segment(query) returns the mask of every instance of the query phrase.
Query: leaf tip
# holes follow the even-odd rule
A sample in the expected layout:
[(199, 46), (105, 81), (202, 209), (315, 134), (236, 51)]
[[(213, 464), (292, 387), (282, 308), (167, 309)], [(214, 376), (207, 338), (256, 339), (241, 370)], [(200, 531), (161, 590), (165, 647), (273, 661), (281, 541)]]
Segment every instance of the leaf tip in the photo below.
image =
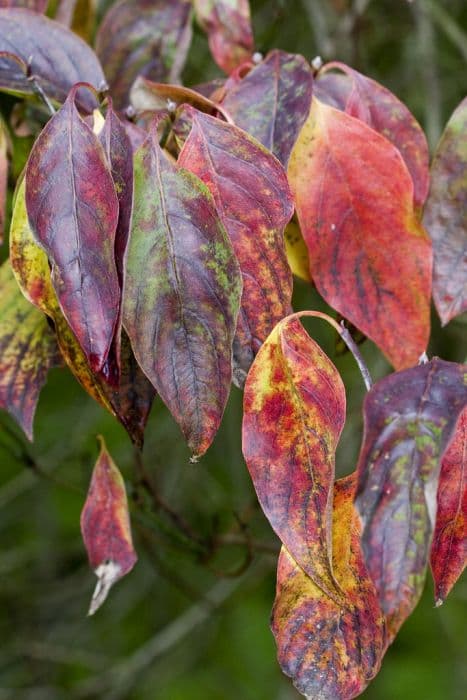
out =
[(92, 597), (87, 615), (92, 616), (102, 605), (106, 599), (111, 588), (122, 575), (122, 566), (116, 562), (111, 560), (107, 560), (95, 569), (95, 573), (98, 579)]
[(435, 601), (435, 607), (437, 608), (441, 607), (441, 605), (445, 602), (444, 599), (445, 598), (438, 597)]

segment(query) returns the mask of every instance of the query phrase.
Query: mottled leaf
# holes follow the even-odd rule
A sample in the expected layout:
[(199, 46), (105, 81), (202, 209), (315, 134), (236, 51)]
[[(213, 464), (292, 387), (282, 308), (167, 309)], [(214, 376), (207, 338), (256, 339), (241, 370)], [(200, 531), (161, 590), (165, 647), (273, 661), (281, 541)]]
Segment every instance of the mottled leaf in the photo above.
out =
[(308, 698), (324, 700), (350, 700), (361, 693), (378, 671), (385, 647), (385, 624), (373, 584), (367, 573), (360, 546), (359, 520), (352, 503), (354, 481), (353, 476), (337, 481), (334, 488), (333, 553), (334, 573), (346, 599), (338, 604), (326, 595), (298, 565), (284, 546), (281, 551), (278, 564), (276, 601), (273, 608), (272, 627), (278, 648), (278, 658), (283, 671), (292, 678), (297, 689)]
[(311, 274), (319, 292), (328, 303), (375, 342), (397, 369), (414, 365), (426, 348), (430, 331), (431, 243), (414, 212), (412, 180), (399, 152), (390, 142), (359, 120), (313, 99), (312, 109), (295, 145), (289, 164), (289, 181), (294, 194), (301, 231), (309, 249)]
[(424, 582), (436, 512), (436, 498), (441, 458), (450, 441), (458, 419), (467, 401), (467, 368), (457, 364), (436, 359), (405, 371), (392, 374), (376, 383), (366, 397), (364, 405), (364, 435), (358, 466), (358, 485), (356, 505), (363, 523), (362, 542), (369, 573), (375, 583), (382, 608), (387, 617), (389, 634), (393, 636), (418, 602)]
[[(338, 69), (351, 78), (351, 88), (345, 100), (345, 112), (363, 121), (369, 126), (388, 139), (400, 152), (412, 178), (414, 186), (413, 196), (416, 208), (421, 208), (428, 194), (429, 180), (429, 155), (428, 146), (425, 135), (419, 124), (406, 106), (389, 90), (377, 82), (340, 62), (332, 62), (323, 67), (320, 74), (326, 76), (326, 71)], [(334, 82), (334, 89), (338, 88), (342, 92), (343, 84)]]
[(345, 390), (340, 376), (331, 361), (305, 331), (296, 317), (289, 317), (278, 324), (262, 346), (250, 370), (245, 386), (242, 442), (244, 456), (263, 511), (288, 551), (316, 585), (336, 602), (340, 600), (341, 592), (333, 576), (331, 562), (332, 491), (334, 479), (335, 450), (345, 421)]
[(437, 509), (436, 522), (431, 550), (431, 567), (435, 584), (435, 598), (437, 607), (442, 604), (466, 566), (467, 554), (467, 409), (464, 409), (458, 422), (454, 436), (442, 460), (437, 497)]
[(276, 323), (291, 311), (292, 276), (286, 259), (283, 237), (284, 228), (293, 213), (293, 206), (285, 173), (277, 160), (255, 140), (237, 127), (187, 108), (185, 112), (192, 119), (192, 128), (179, 157), (179, 164), (195, 173), (210, 189), (223, 222), (230, 236), (243, 276), (243, 295), (233, 354), (236, 362), (235, 381), (241, 385), (257, 351)]
[[(98, 89), (106, 82), (98, 60), (91, 48), (77, 36), (57, 22), (25, 9), (0, 9), (0, 52), (7, 52), (18, 57), (22, 65), (5, 55), (0, 55), (0, 89), (19, 94), (33, 94), (33, 86), (25, 75), (25, 66), (30, 63), (30, 73), (35, 76), (43, 91), (52, 99), (63, 102), (72, 86), (79, 82), (88, 82)], [(80, 106), (91, 112), (97, 102), (90, 92), (80, 91), (78, 98)]]
[(431, 187), (424, 211), (423, 222), (433, 241), (434, 260), (433, 281), (433, 298), (443, 325), (447, 324), (451, 319), (467, 310), (467, 149), (466, 145), (467, 123), (467, 98), (465, 98), (452, 115), (446, 127), (436, 151), (431, 168)]
[(115, 260), (114, 245), (119, 212), (119, 204), (104, 150), (97, 137), (80, 116), (74, 102), (74, 90), (72, 90), (63, 107), (53, 116), (37, 139), (30, 155), (26, 172), (26, 202), (28, 217), (36, 239), (47, 253), (52, 269), (52, 280), (63, 313), (86, 355), (93, 371), (100, 371), (106, 361), (114, 334), (119, 312), (120, 292)]
[(222, 104), (237, 125), (252, 135), (274, 154), (286, 166), (295, 141), (309, 113), (312, 95), (313, 78), (311, 69), (308, 63), (302, 56), (275, 50), (267, 55), (264, 61), (255, 66), (237, 85), (227, 92)]
[(248, 0), (193, 0), (197, 20), (208, 36), (209, 46), (213, 57), (218, 66), (228, 74), (241, 64), (251, 58), (254, 48), (254, 43), (250, 15), (250, 9)]
[(59, 356), (55, 335), (48, 325), (46, 317), (25, 299), (19, 290), (8, 260), (0, 268), (0, 407), (6, 410), (14, 417), (29, 439), (33, 440), (33, 421), (36, 407), (40, 392), (46, 380), (48, 370), (59, 363)]
[(121, 109), (127, 106), (130, 87), (139, 74), (156, 81), (177, 82), (185, 61), (191, 39), (191, 0), (122, 0), (110, 8), (98, 31), (96, 39), (96, 52), (102, 62), (116, 107)]
[(3, 239), (5, 227), (6, 206), (8, 182), (8, 172), (9, 168), (8, 159), (8, 138), (6, 128), (3, 121), (0, 116), (0, 244), (3, 243)]
[(81, 530), (89, 561), (98, 579), (89, 610), (89, 615), (93, 615), (105, 600), (111, 587), (121, 578), (131, 571), (138, 559), (133, 546), (131, 532), (127, 498), (123, 478), (106, 448), (104, 440), (100, 437), (100, 454), (95, 466), (86, 500), (81, 515)]
[(236, 323), (241, 290), (241, 280), (237, 262), (208, 190), (197, 177), (167, 160), (152, 132), (135, 155), (134, 205), (128, 255), (124, 299), (124, 324), (138, 362), (181, 427), (195, 458), (204, 453), (211, 443), (220, 423), (229, 392), (232, 373), (232, 344)]

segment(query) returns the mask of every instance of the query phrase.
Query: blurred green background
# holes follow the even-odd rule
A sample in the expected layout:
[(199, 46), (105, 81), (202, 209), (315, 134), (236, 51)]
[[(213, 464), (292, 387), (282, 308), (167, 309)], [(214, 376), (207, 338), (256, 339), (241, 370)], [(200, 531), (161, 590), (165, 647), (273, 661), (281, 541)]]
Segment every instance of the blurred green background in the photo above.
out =
[[(153, 513), (141, 488), (135, 454), (124, 431), (85, 394), (66, 370), (53, 370), (41, 397), (35, 425), (35, 442), (31, 446), (4, 412), (0, 419), (0, 700), (292, 700), (299, 697), (276, 664), (274, 643), (268, 625), (274, 590), (278, 543), (258, 507), (240, 450), (241, 393), (233, 388), (221, 430), (208, 454), (196, 466), (188, 463), (189, 454), (170, 415), (158, 400), (149, 421), (143, 459), (157, 489), (160, 508)], [(378, 0), (290, 1), (252, 0), (251, 5), (258, 50), (265, 52), (275, 47), (313, 57), (343, 60), (391, 88), (412, 110), (426, 130), (433, 149), (451, 111), (467, 93), (467, 3), (463, 0)], [(441, 609), (434, 610), (431, 581), (419, 606), (386, 655), (381, 672), (363, 696), (369, 700), (459, 700), (466, 696), (465, 608), (467, 585), (464, 577)], [(94, 584), (80, 537), (79, 516), (97, 451), (95, 436), (101, 432), (126, 479), (132, 507), (134, 538), (140, 560), (132, 573), (115, 587), (103, 608), (92, 619), (85, 616)], [(335, 362), (345, 381), (348, 403), (348, 420), (337, 457), (339, 475), (353, 470), (361, 438), (360, 408), (365, 389), (351, 357), (335, 357), (333, 332), (315, 319), (306, 326)], [(452, 322), (442, 331), (434, 315), (430, 353), (461, 362), (465, 357), (465, 319)], [(219, 75), (208, 54), (206, 39), (196, 28), (185, 75), (188, 86)], [(305, 283), (296, 282), (295, 308), (327, 308)], [(382, 377), (390, 368), (369, 340), (362, 349), (374, 378)], [(13, 181), (31, 142), (17, 138)], [(10, 98), (0, 97), (3, 114), (12, 107)]]

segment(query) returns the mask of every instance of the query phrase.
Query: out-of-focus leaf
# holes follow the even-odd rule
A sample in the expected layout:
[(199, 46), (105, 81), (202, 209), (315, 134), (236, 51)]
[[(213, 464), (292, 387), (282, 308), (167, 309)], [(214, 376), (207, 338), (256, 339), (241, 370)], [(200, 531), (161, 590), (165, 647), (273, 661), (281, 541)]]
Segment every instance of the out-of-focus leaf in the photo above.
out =
[(38, 398), (50, 368), (61, 363), (54, 332), (49, 327), (45, 316), (26, 300), (19, 289), (8, 260), (0, 267), (0, 407), (7, 410), (16, 420), (31, 441), (33, 437), (33, 421)]
[[(18, 57), (19, 63), (6, 55), (0, 55), (0, 89), (17, 94), (33, 94), (33, 88), (25, 73), (27, 64), (30, 63), (30, 73), (35, 76), (43, 91), (52, 99), (63, 102), (72, 86), (79, 82), (88, 82), (98, 89), (106, 82), (98, 60), (91, 48), (77, 36), (57, 22), (25, 9), (0, 9), (0, 51)], [(81, 91), (78, 96), (79, 105), (90, 112), (95, 107), (96, 101), (92, 93)]]
[(437, 508), (436, 523), (431, 550), (431, 567), (435, 584), (435, 598), (437, 607), (442, 604), (466, 566), (467, 552), (467, 409), (464, 409), (458, 422), (454, 436), (442, 460), (437, 497)]
[(97, 137), (79, 115), (72, 90), (63, 107), (53, 116), (37, 139), (29, 157), (26, 173), (26, 202), (28, 217), (36, 239), (47, 253), (52, 269), (52, 281), (65, 317), (88, 359), (91, 369), (96, 372), (102, 369), (106, 361), (114, 334), (119, 312), (120, 290), (115, 260), (114, 245), (119, 212), (119, 204), (104, 150)]
[[(340, 62), (332, 62), (323, 67), (320, 73), (326, 77), (326, 71), (338, 69), (351, 78), (351, 88), (345, 101), (345, 112), (361, 120), (385, 137), (398, 149), (402, 156), (412, 178), (414, 186), (413, 194), (415, 207), (420, 210), (428, 194), (429, 180), (429, 155), (428, 146), (424, 132), (410, 111), (395, 95), (382, 85), (344, 64)], [(334, 83), (333, 87), (336, 88), (338, 84)], [(339, 86), (342, 91), (342, 82)]]
[(218, 66), (228, 74), (238, 66), (251, 58), (254, 48), (254, 42), (250, 16), (249, 0), (193, 0), (197, 20), (208, 36), (209, 46), (213, 57)]
[(47, 256), (34, 240), (27, 218), (25, 203), (25, 184), (23, 180), (17, 192), (10, 233), (10, 260), (19, 285), (25, 297), (50, 317), (54, 323), (61, 352), (72, 373), (91, 397), (119, 419), (136, 445), (142, 446), (144, 428), (154, 396), (154, 390), (138, 366), (130, 350), (128, 342), (123, 335), (120, 361), (121, 369), (118, 390), (110, 386), (91, 370), (83, 352), (60, 309), (55, 291), (52, 284)]
[(285, 246), (288, 262), (293, 273), (301, 279), (310, 282), (311, 278), (309, 268), (309, 261), (308, 250), (298, 225), (295, 221), (291, 221), (286, 227), (284, 233)]
[(89, 615), (93, 615), (105, 600), (111, 587), (121, 578), (131, 571), (137, 560), (137, 556), (133, 546), (131, 532), (127, 498), (123, 478), (106, 448), (104, 439), (100, 437), (100, 454), (94, 468), (88, 493), (81, 515), (81, 530), (90, 563), (98, 579), (89, 610)]
[(9, 167), (8, 158), (8, 138), (6, 128), (3, 121), (0, 116), (0, 245), (3, 241), (4, 232), (5, 226), (6, 206), (8, 182), (8, 171)]
[(363, 523), (362, 544), (369, 573), (375, 583), (382, 608), (387, 617), (389, 634), (392, 638), (418, 601), (424, 582), (436, 512), (436, 499), (441, 459), (452, 437), (459, 416), (467, 402), (467, 375), (465, 366), (436, 359), (405, 371), (392, 374), (376, 383), (366, 397), (364, 405), (364, 434), (358, 467), (358, 483), (356, 505)]
[(242, 440), (244, 457), (252, 478), (263, 511), (288, 551), (317, 586), (337, 603), (342, 596), (334, 577), (331, 564), (332, 494), (334, 478), (335, 451), (345, 420), (345, 390), (340, 376), (331, 361), (308, 335), (295, 317), (288, 317), (276, 326), (259, 351), (248, 375), (245, 387)]
[(44, 12), (48, 4), (48, 0), (0, 0), (0, 8), (26, 8), (33, 11), (40, 13)]
[(359, 520), (353, 505), (354, 480), (354, 475), (336, 482), (334, 489), (333, 534), (333, 571), (346, 599), (338, 603), (326, 595), (298, 565), (284, 546), (281, 551), (278, 564), (276, 597), (272, 619), (272, 628), (278, 648), (278, 659), (283, 671), (292, 678), (296, 688), (308, 698), (319, 698), (323, 700), (350, 700), (361, 693), (378, 671), (385, 648), (385, 624), (374, 586), (368, 575), (360, 547), (360, 531)]
[(191, 40), (191, 12), (192, 6), (190, 0), (122, 0), (110, 8), (98, 31), (96, 39), (96, 51), (101, 61), (111, 88), (111, 93), (117, 108), (121, 109), (127, 106), (130, 88), (137, 76), (142, 75), (158, 82), (177, 82), (185, 61)]
[(141, 76), (136, 79), (131, 89), (130, 94), (130, 100), (132, 105), (137, 111), (150, 110), (162, 110), (167, 109), (169, 105), (174, 108), (184, 103), (192, 105), (201, 111), (210, 114), (217, 112), (223, 113), (222, 107), (206, 97), (192, 89), (177, 85), (170, 85), (163, 83), (155, 83)]
[(430, 239), (416, 217), (413, 206), (413, 182), (399, 152), (391, 143), (361, 121), (321, 103), (314, 98), (310, 114), (293, 149), (289, 165), (289, 181), (294, 194), (300, 227), (309, 250), (311, 274), (319, 292), (328, 303), (376, 343), (397, 370), (414, 365), (427, 346), (430, 327), (431, 266), (432, 256)]
[(291, 311), (292, 278), (285, 253), (283, 231), (293, 212), (293, 205), (285, 173), (279, 162), (259, 143), (240, 129), (186, 107), (184, 111), (192, 120), (192, 128), (179, 157), (179, 164), (193, 172), (209, 187), (233, 245), (243, 277), (243, 296), (234, 347), (235, 369), (235, 382), (241, 385), (257, 351), (276, 323)]
[(286, 168), (294, 144), (303, 125), (308, 116), (311, 104), (313, 79), (311, 69), (308, 63), (302, 56), (275, 50), (267, 55), (264, 61), (254, 67), (237, 85), (227, 92), (222, 104), (237, 125), (252, 135), (274, 154)]
[(443, 326), (454, 317), (467, 310), (467, 151), (465, 146), (467, 129), (467, 98), (465, 98), (453, 113), (446, 127), (436, 151), (431, 168), (431, 187), (424, 211), (423, 222), (433, 241), (434, 259), (433, 282), (433, 298)]
[(96, 4), (95, 0), (58, 0), (58, 4), (54, 19), (65, 26), (70, 28), (77, 34), (87, 41), (90, 39), (94, 26), (96, 10)]
[(130, 240), (128, 249), (124, 301), (124, 324), (138, 362), (181, 427), (194, 458), (203, 454), (210, 445), (219, 426), (228, 396), (232, 373), (232, 346), (241, 292), (241, 279), (234, 253), (208, 190), (197, 177), (167, 160), (152, 131), (135, 155), (134, 202)]

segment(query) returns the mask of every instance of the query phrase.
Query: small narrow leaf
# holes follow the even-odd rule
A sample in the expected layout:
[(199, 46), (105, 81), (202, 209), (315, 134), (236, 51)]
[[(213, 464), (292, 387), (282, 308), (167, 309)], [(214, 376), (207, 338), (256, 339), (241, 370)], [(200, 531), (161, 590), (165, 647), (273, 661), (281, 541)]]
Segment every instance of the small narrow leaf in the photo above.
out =
[(81, 515), (81, 529), (90, 564), (98, 579), (89, 610), (89, 615), (93, 615), (105, 600), (111, 587), (131, 570), (138, 559), (132, 541), (127, 498), (123, 478), (106, 448), (104, 440), (100, 437), (100, 454), (94, 468), (88, 494)]
[(467, 153), (465, 145), (467, 126), (467, 98), (465, 98), (453, 113), (446, 127), (436, 151), (431, 168), (431, 189), (424, 209), (423, 222), (433, 242), (434, 256), (433, 285), (433, 298), (443, 326), (453, 318), (467, 310)]
[(454, 436), (442, 460), (437, 497), (437, 510), (436, 523), (431, 550), (431, 567), (435, 584), (435, 598), (437, 607), (443, 603), (453, 586), (462, 573), (466, 565), (467, 555), (467, 409), (464, 409), (458, 422)]
[(451, 439), (459, 416), (467, 402), (466, 368), (460, 365), (435, 359), (411, 369), (392, 374), (376, 383), (366, 397), (364, 405), (364, 435), (358, 466), (358, 484), (356, 505), (363, 523), (362, 544), (369, 573), (375, 583), (382, 608), (387, 617), (389, 632), (392, 638), (417, 603), (423, 587), (436, 514), (436, 497), (441, 459)]
[(385, 625), (374, 587), (367, 573), (360, 547), (360, 531), (358, 518), (352, 503), (355, 479), (354, 475), (336, 482), (334, 490), (333, 545), (334, 574), (346, 598), (339, 604), (324, 594), (297, 564), (284, 546), (278, 561), (277, 590), (272, 619), (272, 628), (278, 648), (278, 659), (284, 673), (291, 677), (298, 690), (308, 698), (324, 700), (350, 700), (361, 693), (378, 671), (385, 648)]
[(183, 113), (191, 118), (192, 128), (179, 157), (179, 164), (193, 172), (208, 186), (214, 198), (219, 213), (231, 239), (243, 277), (243, 296), (234, 347), (236, 384), (242, 385), (255, 354), (276, 323), (291, 312), (292, 278), (284, 248), (283, 231), (293, 212), (293, 205), (285, 173), (279, 162), (254, 139), (238, 128), (186, 107)]
[(332, 573), (331, 545), (332, 491), (334, 479), (335, 449), (345, 421), (345, 390), (341, 379), (335, 367), (315, 342), (310, 338), (296, 318), (290, 317), (279, 323), (262, 346), (250, 370), (245, 387), (242, 440), (244, 457), (251, 475), (263, 511), (286, 548), (300, 566), (319, 588), (335, 601), (339, 601), (341, 593)]
[(194, 0), (194, 4), (197, 20), (208, 36), (209, 46), (213, 57), (218, 66), (228, 74), (240, 65), (251, 58), (254, 48), (254, 43), (250, 15), (250, 9), (248, 0)]
[(241, 280), (237, 262), (208, 190), (198, 178), (167, 160), (152, 132), (135, 155), (134, 205), (130, 241), (128, 250), (124, 299), (124, 324), (138, 362), (181, 427), (195, 458), (203, 454), (210, 445), (219, 426), (228, 396), (232, 373), (232, 344), (237, 318), (241, 289)]
[(359, 120), (319, 102), (314, 98), (309, 117), (299, 136), (289, 163), (289, 179), (295, 199), (300, 226), (309, 251), (312, 278), (319, 292), (329, 304), (375, 342), (397, 369), (415, 365), (427, 346), (430, 326), (431, 262), (432, 256), (430, 239), (416, 218), (413, 206), (413, 183), (399, 151), (384, 138)]
[(26, 172), (26, 202), (28, 215), (35, 237), (47, 253), (52, 269), (52, 279), (63, 313), (88, 359), (93, 372), (101, 370), (107, 358), (119, 313), (120, 291), (115, 261), (114, 244), (119, 210), (119, 206), (112, 178), (103, 149), (97, 137), (79, 115), (74, 99), (75, 90), (72, 90), (63, 107), (53, 116), (37, 139), (30, 155)]
[(264, 60), (253, 68), (243, 79), (227, 92), (222, 104), (237, 125), (252, 135), (277, 157), (283, 165), (287, 166), (290, 154), (300, 131), (309, 113), (311, 103), (313, 78), (311, 69), (307, 61), (300, 55), (274, 50), (268, 54)]
[(7, 410), (16, 420), (31, 441), (33, 437), (33, 421), (38, 398), (50, 368), (61, 363), (55, 336), (48, 324), (45, 316), (26, 300), (19, 289), (8, 261), (0, 267), (0, 407)]
[(111, 88), (111, 93), (117, 109), (122, 109), (128, 105), (128, 97), (131, 86), (139, 74), (156, 81), (177, 82), (186, 57), (191, 40), (191, 0), (121, 0), (110, 8), (99, 28), (96, 39), (96, 51), (101, 61)]

